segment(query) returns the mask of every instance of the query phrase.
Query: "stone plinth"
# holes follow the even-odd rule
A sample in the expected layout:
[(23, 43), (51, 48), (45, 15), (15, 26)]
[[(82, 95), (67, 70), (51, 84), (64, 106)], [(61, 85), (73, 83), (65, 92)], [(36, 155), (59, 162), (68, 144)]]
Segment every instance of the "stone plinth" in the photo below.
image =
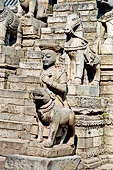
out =
[(43, 147), (40, 143), (39, 145), (36, 140), (33, 140), (32, 142), (31, 140), (29, 146), (27, 150), (27, 155), (33, 156), (37, 156), (50, 158), (57, 157), (62, 157), (72, 155), (76, 154), (75, 153), (75, 148), (66, 144), (59, 145), (55, 145), (51, 148), (47, 148)]
[(11, 155), (13, 156), (8, 156), (6, 159), (5, 166), (5, 170), (13, 170), (11, 169), (15, 170), (16, 169), (21, 170), (19, 169), (24, 170), (55, 170), (76, 170), (74, 169), (79, 170), (77, 169), (81, 170), (83, 169), (83, 165), (82, 165), (80, 157), (76, 155), (74, 156), (70, 156), (54, 158), (51, 158), (47, 159), (49, 158), (39, 157), (34, 157), (19, 155)]
[(99, 95), (99, 86), (84, 85), (78, 85), (72, 84), (68, 86), (68, 95), (77, 96), (83, 96), (98, 97)]
[(34, 19), (36, 18), (31, 17), (27, 18), (29, 17), (23, 17), (21, 20), (22, 24), (23, 34), (23, 47), (29, 48), (34, 46), (35, 40), (35, 39), (39, 39), (41, 35), (41, 29), (42, 27), (46, 27), (48, 25), (40, 20)]

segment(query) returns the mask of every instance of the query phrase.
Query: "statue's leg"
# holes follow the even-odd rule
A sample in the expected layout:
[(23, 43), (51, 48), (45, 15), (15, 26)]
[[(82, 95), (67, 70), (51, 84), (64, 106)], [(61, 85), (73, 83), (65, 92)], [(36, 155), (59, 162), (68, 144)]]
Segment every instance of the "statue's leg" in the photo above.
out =
[[(53, 145), (56, 135), (59, 125), (56, 120), (52, 120), (55, 121), (51, 123), (50, 128), (49, 136), (46, 142), (43, 143), (45, 147), (49, 147), (48, 148), (53, 146)], [(54, 118), (53, 117), (53, 119), (54, 119)]]
[(29, 0), (29, 12), (25, 15), (29, 17), (30, 16), (34, 16), (36, 6), (37, 2), (37, 0)]
[(99, 85), (100, 79), (100, 65), (99, 63), (96, 67), (95, 65), (95, 73), (93, 81), (92, 80), (91, 85)]
[(84, 55), (83, 54), (84, 50), (77, 50), (76, 57), (76, 72), (74, 80), (75, 85), (76, 84), (80, 84), (78, 85), (82, 84), (82, 80), (84, 68)]
[(15, 45), (16, 49), (20, 49), (22, 45), (22, 36), (23, 34), (21, 22), (20, 21), (18, 26), (17, 33), (17, 37), (16, 44)]
[(5, 41), (7, 29), (7, 26), (6, 21), (4, 21), (0, 23), (0, 45), (5, 45)]
[(20, 17), (24, 14), (24, 12), (20, 4), (19, 0), (18, 1), (18, 11), (17, 16)]
[(39, 143), (43, 142), (43, 135), (44, 127), (40, 121), (39, 122), (39, 126), (38, 133), (38, 137), (37, 142)]
[(101, 46), (104, 42), (104, 37), (106, 30), (106, 24), (105, 23), (97, 22), (97, 38), (93, 46), (93, 50), (98, 54), (102, 53), (100, 52)]

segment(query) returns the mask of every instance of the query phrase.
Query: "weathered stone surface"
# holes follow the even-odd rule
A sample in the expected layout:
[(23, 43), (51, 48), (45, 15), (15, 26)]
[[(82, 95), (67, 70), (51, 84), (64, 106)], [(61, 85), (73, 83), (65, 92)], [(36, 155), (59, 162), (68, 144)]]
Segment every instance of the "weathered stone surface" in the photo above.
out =
[(29, 148), (27, 150), (27, 155), (32, 156), (46, 157), (49, 158), (59, 157), (70, 156), (75, 155), (75, 148), (69, 145), (64, 144), (60, 145), (56, 145), (51, 148), (47, 148), (43, 147), (44, 146), (38, 143), (37, 144), (37, 140), (32, 140), (34, 141), (30, 141)]
[(76, 156), (71, 156), (55, 158), (46, 158), (25, 156), (13, 155), (14, 156), (10, 156), (6, 158), (5, 166), (5, 170), (9, 170), (18, 168), (19, 170), (20, 166), (23, 170), (31, 170), (33, 168), (35, 170), (49, 170), (49, 169), (53, 170), (57, 169), (58, 170), (63, 170), (63, 169), (67, 170), (71, 169), (69, 170), (75, 170), (77, 167), (78, 169), (82, 170), (83, 166), (80, 168), (79, 168), (80, 162), (80, 157), (75, 155)]
[(68, 95), (75, 96), (86, 96), (95, 97), (99, 97), (99, 87), (97, 86), (81, 85), (77, 85), (71, 84), (73, 85), (69, 85), (68, 88)]

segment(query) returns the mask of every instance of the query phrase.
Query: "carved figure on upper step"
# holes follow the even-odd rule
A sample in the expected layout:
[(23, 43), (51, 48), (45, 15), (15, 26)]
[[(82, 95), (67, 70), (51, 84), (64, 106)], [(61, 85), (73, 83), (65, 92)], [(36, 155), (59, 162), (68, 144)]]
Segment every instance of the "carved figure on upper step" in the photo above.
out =
[[(37, 142), (41, 143), (46, 147), (51, 147), (55, 144), (61, 144), (65, 142), (66, 142), (67, 138), (65, 137), (72, 137), (74, 138), (75, 128), (75, 116), (73, 111), (66, 107), (66, 109), (64, 106), (65, 94), (67, 90), (67, 78), (65, 70), (62, 68), (57, 67), (56, 62), (58, 55), (58, 50), (56, 53), (55, 48), (51, 48), (49, 45), (49, 49), (45, 49), (42, 51), (43, 57), (43, 67), (44, 69), (41, 76), (40, 75), (40, 79), (41, 85), (40, 83), (41, 88), (37, 88), (33, 93), (33, 99), (36, 105), (36, 111), (38, 115), (39, 121), (39, 132)], [(50, 126), (49, 131), (49, 135), (47, 141), (43, 142), (43, 134), (44, 126)], [(73, 140), (73, 145), (74, 143), (74, 139)], [(58, 136), (58, 141), (57, 139)]]
[(88, 75), (89, 70), (90, 68), (90, 72), (89, 77), (87, 74), (88, 83), (90, 83), (94, 85), (98, 85), (100, 80), (100, 68), (99, 59), (97, 55), (91, 50), (88, 44), (88, 42), (84, 37), (84, 35), (81, 20), (78, 14), (74, 13), (69, 15), (68, 15), (66, 24), (65, 28), (66, 40), (64, 48), (66, 53), (69, 57), (68, 58), (68, 78), (69, 76), (70, 83), (74, 83), (79, 85), (83, 84), (84, 80), (84, 73), (86, 69)]
[(5, 7), (5, 3), (4, 0), (0, 0), (0, 45), (10, 45), (10, 42), (11, 36), (17, 36), (16, 45), (16, 47), (21, 47), (21, 43), (22, 39), (21, 40), (22, 32), (21, 25), (17, 16), (7, 7)]
[[(113, 54), (113, 1), (111, 0), (96, 0), (97, 4), (98, 11), (97, 22), (97, 39), (94, 45), (95, 51), (99, 54)], [(106, 39), (105, 37), (106, 35)]]
[(20, 17), (24, 15), (28, 17), (32, 16), (38, 19), (45, 17), (46, 17), (46, 13), (45, 15), (46, 12), (44, 6), (42, 4), (38, 3), (38, 0), (18, 0), (18, 14), (16, 14)]

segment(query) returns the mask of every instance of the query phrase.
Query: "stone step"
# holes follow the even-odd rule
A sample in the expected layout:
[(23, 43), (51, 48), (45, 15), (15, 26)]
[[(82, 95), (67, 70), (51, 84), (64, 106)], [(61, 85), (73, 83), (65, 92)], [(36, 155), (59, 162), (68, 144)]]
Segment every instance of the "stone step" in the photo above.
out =
[(0, 170), (3, 170), (5, 163), (6, 157), (4, 157), (0, 156)]
[(77, 2), (66, 2), (68, 3), (64, 2), (66, 3), (61, 3), (54, 5), (53, 12), (58, 11), (65, 11), (63, 12), (68, 11), (70, 10), (71, 12), (73, 8), (74, 9), (76, 10), (77, 9), (79, 11), (87, 11), (96, 9), (96, 5), (95, 1), (89, 1), (91, 2), (84, 1), (86, 2), (81, 2), (75, 1)]
[(107, 163), (107, 164), (101, 166), (96, 169), (98, 170), (113, 170), (113, 164), (111, 164)]
[(8, 78), (7, 85), (7, 89), (11, 89), (14, 90), (12, 89), (18, 90), (31, 91), (37, 88), (37, 84), (41, 83), (40, 82), (40, 77), (37, 77), (33, 76), (35, 77), (31, 76), (19, 76), (13, 75), (15, 76), (9, 76)]
[(0, 120), (0, 137), (4, 138), (8, 138), (12, 139), (10, 138), (18, 139), (29, 140), (32, 136), (32, 124), (27, 122), (9, 121), (11, 120)]
[(0, 98), (4, 97), (2, 98), (8, 98), (13, 99), (11, 98), (16, 99), (29, 99), (29, 92), (27, 92), (20, 90), (13, 90), (5, 89), (1, 90), (0, 88)]
[(26, 151), (28, 140), (16, 139), (1, 138), (0, 139), (0, 155), (2, 156), (6, 156), (14, 154), (21, 154), (19, 155), (23, 154), (26, 154)]

